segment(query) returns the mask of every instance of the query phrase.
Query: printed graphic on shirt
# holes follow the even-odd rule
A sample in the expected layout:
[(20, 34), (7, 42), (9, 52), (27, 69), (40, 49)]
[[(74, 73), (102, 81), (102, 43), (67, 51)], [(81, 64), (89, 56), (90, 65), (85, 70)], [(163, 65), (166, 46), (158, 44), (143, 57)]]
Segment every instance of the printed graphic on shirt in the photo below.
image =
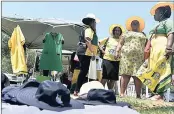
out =
[[(106, 46), (105, 53), (104, 57), (103, 58), (107, 60), (113, 61), (117, 61), (119, 60), (115, 60), (114, 56), (116, 52), (116, 48), (118, 44), (119, 40), (120, 39), (116, 39), (111, 37), (110, 39), (109, 37), (109, 39)], [(99, 43), (102, 45), (104, 45), (107, 40), (107, 38), (103, 40)]]

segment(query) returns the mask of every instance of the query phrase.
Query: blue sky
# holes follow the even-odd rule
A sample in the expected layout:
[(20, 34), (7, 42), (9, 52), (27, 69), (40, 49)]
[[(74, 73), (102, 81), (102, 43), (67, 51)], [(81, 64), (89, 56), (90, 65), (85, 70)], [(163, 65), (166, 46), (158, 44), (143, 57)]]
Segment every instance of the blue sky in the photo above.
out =
[[(157, 3), (155, 2), (2, 2), (2, 15), (5, 16), (10, 16), (16, 14), (22, 17), (37, 18), (62, 18), (67, 20), (80, 21), (81, 21), (82, 17), (86, 16), (87, 13), (94, 13), (101, 21), (97, 26), (97, 32), (100, 39), (104, 38), (109, 36), (109, 26), (112, 24), (120, 24), (124, 26), (125, 28), (125, 21), (131, 16), (139, 16), (143, 18), (145, 20), (146, 26), (144, 30), (144, 31), (147, 35), (149, 31), (152, 28), (155, 23), (153, 16), (150, 15), (150, 11), (151, 7)], [(174, 18), (172, 14), (171, 19), (173, 19)]]

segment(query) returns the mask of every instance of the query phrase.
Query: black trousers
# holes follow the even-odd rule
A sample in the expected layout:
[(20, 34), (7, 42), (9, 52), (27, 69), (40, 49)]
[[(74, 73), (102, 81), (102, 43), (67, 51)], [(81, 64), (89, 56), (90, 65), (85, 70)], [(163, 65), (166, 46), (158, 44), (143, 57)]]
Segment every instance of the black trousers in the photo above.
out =
[(78, 77), (77, 80), (75, 91), (79, 92), (82, 85), (88, 81), (88, 78), (86, 77), (88, 73), (89, 69), (90, 61), (91, 57), (90, 56), (82, 55), (78, 55), (79, 60), (80, 64), (80, 72)]

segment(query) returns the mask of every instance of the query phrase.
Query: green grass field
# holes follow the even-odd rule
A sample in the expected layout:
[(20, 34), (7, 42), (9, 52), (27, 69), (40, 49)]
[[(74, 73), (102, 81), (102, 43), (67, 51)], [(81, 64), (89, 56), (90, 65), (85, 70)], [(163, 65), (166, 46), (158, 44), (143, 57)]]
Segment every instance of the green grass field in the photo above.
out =
[(139, 114), (174, 114), (174, 103), (161, 101), (153, 101), (149, 100), (145, 99), (147, 100), (133, 98), (131, 97), (121, 98), (117, 97), (117, 101), (124, 101), (130, 103), (132, 106), (132, 108), (139, 112), (141, 113)]

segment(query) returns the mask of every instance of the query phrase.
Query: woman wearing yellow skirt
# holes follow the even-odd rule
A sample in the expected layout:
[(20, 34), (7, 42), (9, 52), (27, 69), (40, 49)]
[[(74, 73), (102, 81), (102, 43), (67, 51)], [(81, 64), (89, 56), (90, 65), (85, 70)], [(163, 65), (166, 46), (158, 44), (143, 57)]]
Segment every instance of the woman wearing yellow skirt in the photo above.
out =
[(167, 18), (170, 18), (171, 14), (171, 9), (173, 8), (173, 4), (172, 4), (165, 2), (160, 2), (154, 6), (151, 10), (151, 14), (154, 15), (154, 19), (159, 22), (150, 32), (151, 37), (151, 41), (150, 56), (140, 68), (137, 73), (138, 78), (142, 81), (142, 83), (146, 85), (155, 95), (152, 98), (151, 96), (151, 100), (160, 100), (163, 98), (163, 94), (168, 87), (170, 87), (171, 81), (171, 74), (172, 76), (171, 69), (171, 64), (172, 56), (170, 56), (172, 51), (172, 45), (174, 37), (174, 33), (173, 22)]

